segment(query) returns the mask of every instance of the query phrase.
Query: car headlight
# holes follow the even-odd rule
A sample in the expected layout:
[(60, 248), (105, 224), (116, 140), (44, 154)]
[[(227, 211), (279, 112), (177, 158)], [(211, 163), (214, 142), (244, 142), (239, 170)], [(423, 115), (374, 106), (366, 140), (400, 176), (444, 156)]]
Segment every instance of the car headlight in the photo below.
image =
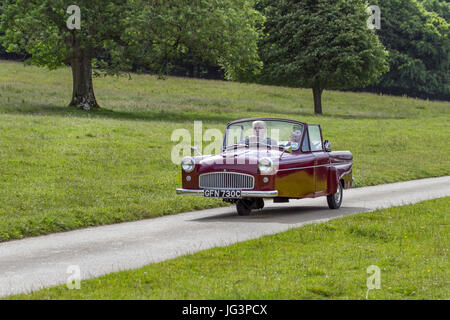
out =
[(268, 158), (261, 158), (258, 163), (258, 167), (262, 175), (269, 175), (274, 173), (275, 169), (274, 165), (272, 160)]
[(194, 158), (190, 157), (184, 157), (181, 162), (182, 169), (187, 173), (191, 173), (195, 168), (195, 162)]

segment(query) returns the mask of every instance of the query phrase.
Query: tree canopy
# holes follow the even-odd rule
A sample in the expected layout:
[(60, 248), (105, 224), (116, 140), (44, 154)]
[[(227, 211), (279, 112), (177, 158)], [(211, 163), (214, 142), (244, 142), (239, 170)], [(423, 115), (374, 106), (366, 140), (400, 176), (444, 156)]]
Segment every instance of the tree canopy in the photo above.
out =
[[(376, 91), (398, 94), (407, 94), (415, 97), (450, 99), (450, 24), (435, 12), (428, 12), (417, 0), (373, 0), (372, 2), (382, 8), (382, 28), (376, 32), (389, 52), (390, 71), (383, 76), (377, 84), (371, 87)], [(430, 0), (423, 3), (427, 6), (438, 5), (442, 4), (442, 8), (448, 8), (448, 4)]]
[(68, 17), (67, 8), (74, 3), (70, 0), (3, 0), (0, 31), (4, 33), (0, 40), (9, 52), (26, 51), (30, 56), (29, 63), (54, 69), (69, 64), (72, 68), (74, 82), (73, 95), (71, 105), (86, 109), (97, 107), (92, 82), (92, 67), (98, 72), (108, 75), (116, 75), (122, 71), (131, 70), (134, 64), (149, 66), (164, 72), (170, 59), (192, 52), (202, 56), (204, 60), (214, 62), (221, 66), (229, 79), (244, 79), (247, 75), (257, 73), (261, 66), (258, 56), (257, 45), (263, 18), (259, 12), (253, 9), (253, 0), (115, 0), (100, 0), (94, 1), (78, 0), (77, 4), (81, 10), (81, 30), (68, 30), (66, 23)]
[(266, 17), (265, 30), (266, 35), (261, 41), (260, 53), (264, 64), (261, 80), (266, 83), (278, 84), (297, 87), (308, 87), (313, 89), (315, 108), (317, 114), (322, 113), (321, 94), (324, 89), (341, 89), (365, 86), (378, 78), (382, 73), (387, 71), (386, 52), (374, 32), (367, 27), (368, 14), (366, 5), (361, 0), (307, 0), (303, 1), (287, 0), (264, 0), (258, 6)]
[(447, 0), (421, 0), (421, 2), (426, 10), (430, 12), (434, 12), (436, 13), (443, 18), (448, 22), (450, 22), (450, 2)]

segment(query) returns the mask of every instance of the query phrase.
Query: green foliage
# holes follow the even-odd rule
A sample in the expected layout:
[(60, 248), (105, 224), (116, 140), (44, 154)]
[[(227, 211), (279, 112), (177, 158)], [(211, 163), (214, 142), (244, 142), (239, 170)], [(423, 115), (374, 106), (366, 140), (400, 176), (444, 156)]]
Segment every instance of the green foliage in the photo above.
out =
[(261, 57), (264, 63), (262, 82), (299, 87), (312, 87), (316, 85), (323, 89), (341, 89), (365, 86), (378, 78), (383, 72), (387, 71), (386, 54), (383, 47), (373, 32), (367, 28), (367, 21), (369, 16), (366, 11), (366, 6), (361, 0), (340, 0), (336, 1), (326, 0), (311, 1), (277, 0), (263, 0), (259, 5), (260, 10), (266, 15), (267, 19), (265, 26), (266, 37), (261, 41)]
[(143, 53), (138, 56), (152, 57), (150, 64), (152, 69), (161, 68), (161, 72), (165, 73), (169, 67), (168, 62), (172, 60), (181, 59), (185, 56), (195, 56), (207, 63), (216, 63), (224, 69), (228, 79), (247, 80), (259, 71), (261, 64), (258, 54), (257, 43), (261, 33), (261, 26), (264, 20), (261, 14), (253, 8), (253, 0), (237, 0), (233, 1), (221, 0), (159, 0), (153, 1), (139, 13), (138, 21), (143, 21), (143, 31), (136, 40), (145, 46), (141, 46)]
[[(450, 99), (450, 24), (436, 13), (426, 11), (417, 0), (373, 0), (382, 10), (381, 30), (377, 31), (381, 41), (389, 51), (389, 57), (390, 71), (381, 78), (374, 88), (389, 93), (404, 93), (413, 96)], [(437, 2), (425, 1), (428, 6)]]
[(168, 59), (192, 52), (204, 56), (206, 61), (216, 62), (223, 68), (230, 79), (244, 78), (247, 73), (252, 74), (257, 72), (261, 64), (258, 58), (257, 43), (260, 33), (259, 27), (263, 21), (261, 15), (253, 9), (253, 0), (198, 0), (194, 1), (156, 0), (119, 0), (115, 1), (103, 0), (94, 1), (80, 0), (76, 3), (81, 9), (81, 30), (69, 31), (66, 26), (66, 21), (69, 16), (65, 10), (74, 2), (70, 0), (6, 0), (1, 2), (3, 13), (1, 17), (0, 31), (5, 33), (0, 40), (9, 52), (17, 52), (22, 49), (31, 55), (29, 63), (54, 69), (69, 63), (74, 53), (74, 39), (80, 40), (83, 52), (94, 58), (94, 66), (107, 74), (117, 74), (121, 71), (131, 69), (135, 64), (149, 66), (164, 72)]
[(421, 2), (427, 11), (436, 13), (440, 16), (444, 18), (447, 22), (450, 22), (450, 2), (447, 0), (421, 0)]

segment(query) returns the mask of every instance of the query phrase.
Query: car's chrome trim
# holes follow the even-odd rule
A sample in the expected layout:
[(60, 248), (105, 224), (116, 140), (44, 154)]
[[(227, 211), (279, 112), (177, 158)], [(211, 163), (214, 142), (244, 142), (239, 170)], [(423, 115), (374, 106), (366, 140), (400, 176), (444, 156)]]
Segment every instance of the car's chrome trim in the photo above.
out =
[(326, 164), (325, 165), (311, 166), (303, 167), (289, 168), (281, 169), (277, 170), (280, 172), (281, 171), (287, 171), (298, 170), (311, 169), (323, 167), (331, 167), (331, 165), (330, 164)]
[[(278, 192), (277, 190), (267, 191), (258, 191), (242, 190), (241, 193), (241, 197), (244, 198), (273, 198), (278, 196)], [(204, 190), (182, 189), (177, 189), (176, 192), (181, 195), (198, 196), (203, 196)]]
[(199, 188), (206, 189), (219, 189), (242, 190), (249, 190), (254, 189), (255, 185), (255, 179), (253, 175), (236, 172), (223, 172), (217, 171), (208, 173), (200, 174), (199, 179)]
[(343, 162), (341, 163), (337, 163), (327, 164), (315, 166), (300, 167), (292, 168), (279, 169), (278, 171), (280, 172), (285, 171), (300, 170), (317, 168), (324, 167), (331, 167), (341, 165), (348, 165), (353, 163), (351, 162)]

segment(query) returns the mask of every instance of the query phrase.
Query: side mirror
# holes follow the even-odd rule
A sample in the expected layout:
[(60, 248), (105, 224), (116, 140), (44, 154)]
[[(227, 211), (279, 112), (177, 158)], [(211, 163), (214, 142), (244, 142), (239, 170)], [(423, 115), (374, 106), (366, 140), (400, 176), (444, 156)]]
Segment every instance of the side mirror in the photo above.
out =
[(191, 148), (192, 156), (195, 156), (196, 152), (199, 156), (202, 156), (202, 154), (201, 154), (196, 146), (192, 146)]
[(328, 152), (332, 152), (331, 145), (330, 141), (326, 140), (324, 142), (324, 147), (327, 153)]
[(280, 156), (280, 160), (286, 152), (291, 153), (292, 153), (292, 147), (291, 143), (288, 143), (286, 146), (282, 147), (283, 152), (282, 153)]
[(285, 152), (292, 153), (292, 146), (293, 145), (289, 144), (287, 145), (283, 148), (284, 153)]

